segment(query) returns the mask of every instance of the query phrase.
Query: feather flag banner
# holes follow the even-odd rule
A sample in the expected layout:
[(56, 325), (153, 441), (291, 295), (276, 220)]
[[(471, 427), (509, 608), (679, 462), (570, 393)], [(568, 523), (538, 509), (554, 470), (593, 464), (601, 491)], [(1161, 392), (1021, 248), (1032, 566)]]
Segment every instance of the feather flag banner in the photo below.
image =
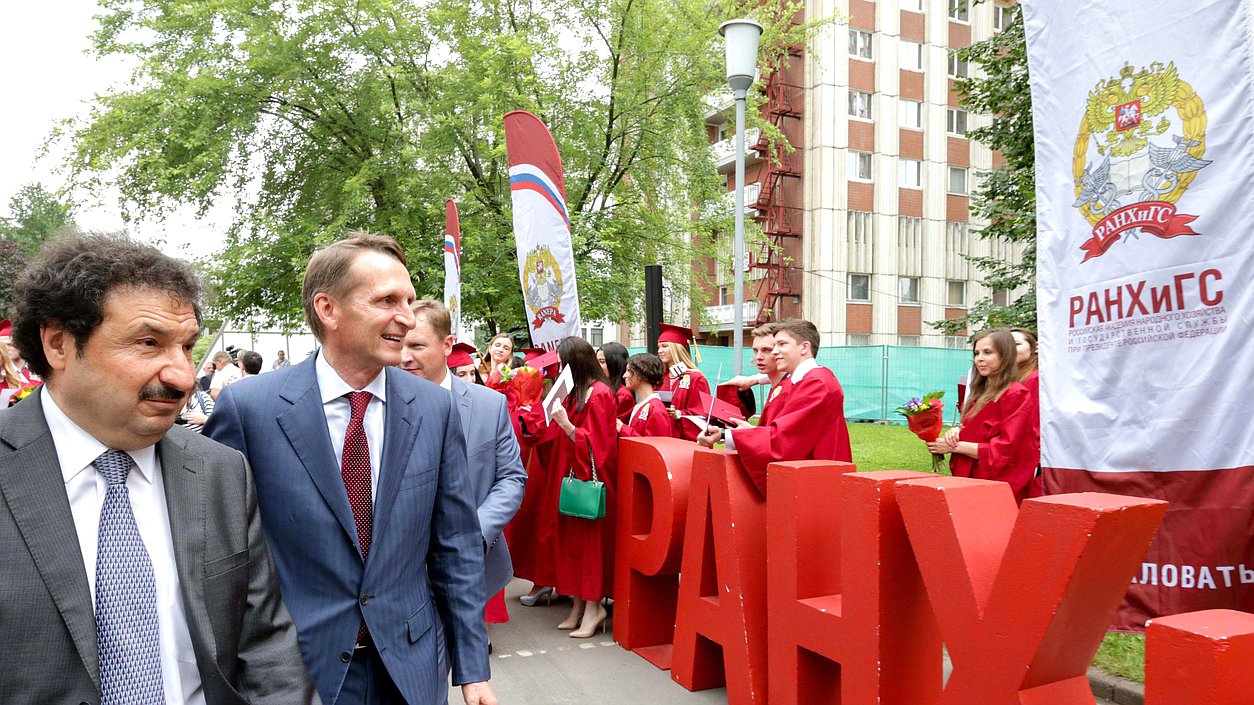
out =
[(1140, 629), (1150, 617), (1211, 608), (1254, 609), (1254, 397), (1246, 388), (1254, 370), (1249, 324), (1254, 315), (1254, 239), (1254, 61), (1251, 37), (1253, 3), (1247, 1), (1182, 3), (1175, 0), (1036, 0), (1023, 3), (1035, 137), (1041, 413), (1042, 475), (1048, 494), (1097, 491), (1168, 500), (1167, 514), (1115, 621), (1116, 629)]
[(444, 269), (444, 303), (450, 314), (452, 326), (451, 330), (454, 342), (462, 341), (463, 333), (461, 318), (461, 238), (458, 209), (454, 201), (450, 199), (446, 201), (446, 228), (443, 253)]
[(520, 279), (532, 341), (535, 347), (553, 350), (564, 337), (580, 334), (581, 322), (562, 164), (560, 155), (548, 129), (536, 116), (524, 111), (513, 111), (504, 116), (513, 210), (513, 219)]

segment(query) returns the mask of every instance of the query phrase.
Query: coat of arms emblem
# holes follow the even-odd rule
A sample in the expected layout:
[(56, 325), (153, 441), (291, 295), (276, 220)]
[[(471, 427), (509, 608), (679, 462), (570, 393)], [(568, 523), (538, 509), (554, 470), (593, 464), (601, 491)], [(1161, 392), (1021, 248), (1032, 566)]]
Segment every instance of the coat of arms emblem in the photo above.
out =
[(564, 317), (559, 308), (564, 292), (562, 273), (553, 254), (547, 245), (538, 245), (526, 255), (523, 272), (523, 285), (526, 304), (536, 318), (530, 323), (534, 330), (540, 329), (546, 321), (564, 323)]
[(1179, 77), (1174, 63), (1153, 62), (1147, 70), (1125, 65), (1117, 77), (1101, 80), (1089, 94), (1074, 151), (1073, 170), (1076, 199), (1073, 204), (1092, 226), (1092, 235), (1079, 247), (1086, 252), (1082, 262), (1103, 255), (1124, 236), (1135, 237), (1142, 231), (1164, 239), (1197, 234), (1187, 225), (1199, 216), (1177, 214), (1176, 203), (1210, 160), (1202, 159), (1206, 146), (1206, 117), (1203, 102), (1191, 86)]

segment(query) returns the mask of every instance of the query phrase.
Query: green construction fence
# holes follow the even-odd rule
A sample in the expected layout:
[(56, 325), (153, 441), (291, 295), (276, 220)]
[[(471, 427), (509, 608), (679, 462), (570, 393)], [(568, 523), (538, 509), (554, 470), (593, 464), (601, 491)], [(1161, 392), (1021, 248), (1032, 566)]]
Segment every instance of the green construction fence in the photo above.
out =
[[(854, 421), (903, 421), (893, 411), (911, 398), (936, 390), (945, 391), (947, 425), (954, 418), (959, 380), (969, 374), (971, 366), (971, 352), (965, 349), (895, 346), (822, 347), (816, 360), (835, 374), (844, 391), (846, 420)], [(734, 376), (733, 349), (729, 347), (697, 346), (701, 359), (697, 364), (701, 371), (716, 384)], [(745, 347), (742, 370), (747, 374), (755, 371), (751, 350)], [(759, 410), (768, 390), (763, 386), (756, 389)], [(631, 354), (646, 352), (646, 348), (628, 348)]]

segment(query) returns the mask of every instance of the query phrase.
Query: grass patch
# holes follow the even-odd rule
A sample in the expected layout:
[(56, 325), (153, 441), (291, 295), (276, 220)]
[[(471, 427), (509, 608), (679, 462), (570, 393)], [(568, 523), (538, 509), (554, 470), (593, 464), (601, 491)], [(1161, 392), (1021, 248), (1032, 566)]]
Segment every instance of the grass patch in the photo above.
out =
[(1104, 639), (1093, 661), (1093, 665), (1108, 673), (1144, 684), (1145, 646), (1144, 634), (1127, 634), (1111, 632)]
[[(849, 427), (854, 461), (860, 471), (885, 470), (908, 470), (926, 472), (931, 471), (931, 458), (922, 442), (903, 425), (883, 425), (852, 422)], [(1143, 635), (1110, 632), (1104, 639), (1093, 662), (1094, 666), (1106, 672), (1139, 683), (1144, 683), (1145, 644)]]

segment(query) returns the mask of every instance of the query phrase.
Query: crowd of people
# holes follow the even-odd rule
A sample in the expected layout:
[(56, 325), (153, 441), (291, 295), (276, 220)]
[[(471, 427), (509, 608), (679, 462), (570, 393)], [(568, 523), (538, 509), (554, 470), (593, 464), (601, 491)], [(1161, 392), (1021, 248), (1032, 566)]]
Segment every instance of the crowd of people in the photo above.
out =
[[(521, 606), (568, 599), (571, 607), (555, 628), (586, 639), (605, 629), (612, 609), (620, 439), (664, 437), (736, 451), (754, 489), (765, 497), (771, 462), (809, 459), (853, 461), (841, 387), (834, 373), (816, 362), (821, 337), (813, 323), (794, 318), (752, 330), (755, 373), (714, 386), (700, 369), (691, 329), (663, 323), (655, 355), (568, 336), (551, 349), (521, 349), (507, 332), (492, 336), (483, 352), (454, 339), (449, 311), (438, 301), (416, 299), (402, 248), (387, 236), (356, 234), (316, 251), (303, 278), (302, 306), (320, 349), (296, 366), (281, 356), (263, 376), (261, 355), (250, 351), (219, 351), (196, 379), (190, 353), (200, 328), (199, 285), (188, 266), (132, 241), (102, 236), (65, 237), (48, 245), (17, 284), (15, 326), (0, 325), (0, 391), (33, 398), (0, 415), (0, 545), (5, 546), (0, 585), (20, 602), (0, 601), (0, 634), (30, 645), (0, 675), (5, 702), (130, 702), (117, 693), (146, 692), (151, 702), (311, 702), (363, 705), (443, 702), (450, 677), (470, 705), (496, 703), (488, 678), (488, 625), (509, 621), (504, 588), (515, 575), (532, 583)], [(972, 380), (959, 424), (927, 447), (950, 456), (952, 474), (1006, 481), (1020, 500), (1040, 493), (1036, 337), (1028, 330), (996, 328), (974, 336)], [(604, 510), (590, 517), (560, 510), (564, 482), (572, 479), (604, 483)], [(566, 396), (546, 405), (546, 393), (564, 373), (570, 376)], [(769, 384), (760, 412), (750, 390)], [(64, 678), (29, 678), (50, 668)]]

